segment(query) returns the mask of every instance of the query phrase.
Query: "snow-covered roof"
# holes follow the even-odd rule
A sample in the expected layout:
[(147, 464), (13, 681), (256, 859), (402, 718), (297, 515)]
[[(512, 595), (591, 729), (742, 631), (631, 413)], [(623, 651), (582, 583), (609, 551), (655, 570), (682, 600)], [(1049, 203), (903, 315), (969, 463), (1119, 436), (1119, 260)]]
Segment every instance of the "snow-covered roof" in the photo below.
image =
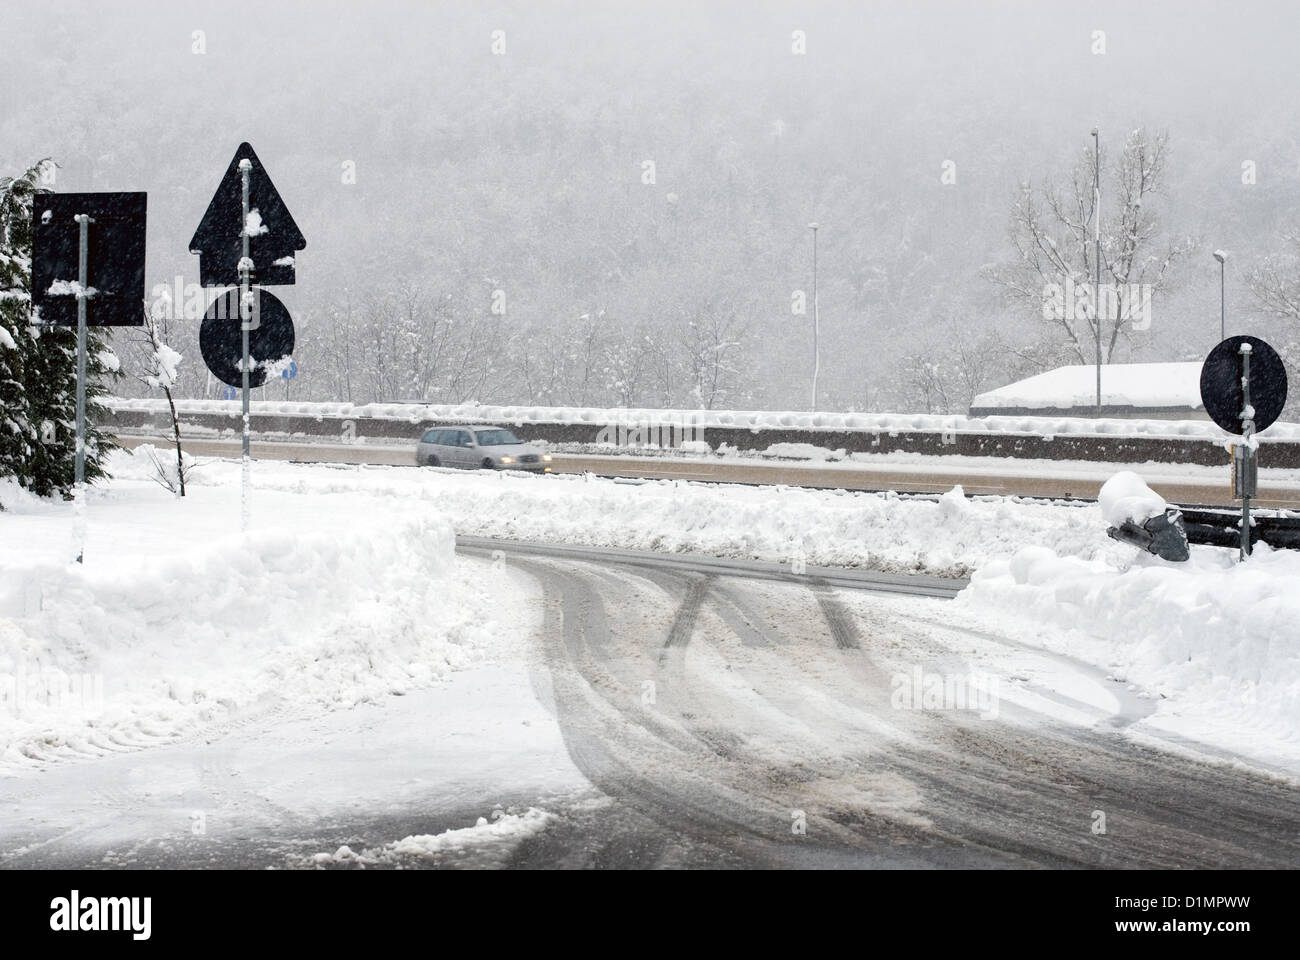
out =
[[(1101, 367), (1102, 407), (1148, 411), (1169, 410), (1198, 411), (1202, 409), (1199, 384), (1202, 364), (1198, 362), (1105, 364)], [(1096, 408), (1096, 367), (1092, 365), (1070, 365), (1040, 374), (979, 395), (971, 403), (972, 415), (995, 411), (1063, 410), (1074, 408)]]

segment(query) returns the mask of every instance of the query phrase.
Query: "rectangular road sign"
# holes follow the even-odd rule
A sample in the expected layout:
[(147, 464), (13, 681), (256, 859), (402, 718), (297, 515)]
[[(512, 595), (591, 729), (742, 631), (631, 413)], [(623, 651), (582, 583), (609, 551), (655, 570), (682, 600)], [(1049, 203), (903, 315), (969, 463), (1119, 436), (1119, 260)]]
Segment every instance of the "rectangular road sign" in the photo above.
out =
[(1255, 498), (1258, 494), (1258, 475), (1257, 456), (1244, 444), (1233, 444), (1230, 448), (1232, 456), (1231, 494), (1233, 499)]
[(142, 324), (145, 298), (146, 192), (121, 192), (113, 193), (38, 193), (33, 202), (32, 310), (34, 323), (53, 325), (77, 326), (80, 227), (75, 218), (83, 213), (91, 218), (88, 230), (87, 288), (93, 293), (86, 298), (87, 326), (133, 326)]

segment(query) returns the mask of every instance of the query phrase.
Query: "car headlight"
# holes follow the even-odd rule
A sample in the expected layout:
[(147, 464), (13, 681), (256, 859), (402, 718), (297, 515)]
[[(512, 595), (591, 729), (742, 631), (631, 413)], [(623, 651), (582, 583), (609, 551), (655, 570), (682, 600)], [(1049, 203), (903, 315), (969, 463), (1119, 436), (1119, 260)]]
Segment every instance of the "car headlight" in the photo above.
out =
[(499, 462), (505, 464), (514, 463), (514, 457), (505, 456), (501, 457)]
[(552, 455), (548, 454), (543, 454), (541, 458), (543, 461), (548, 462), (552, 461)]

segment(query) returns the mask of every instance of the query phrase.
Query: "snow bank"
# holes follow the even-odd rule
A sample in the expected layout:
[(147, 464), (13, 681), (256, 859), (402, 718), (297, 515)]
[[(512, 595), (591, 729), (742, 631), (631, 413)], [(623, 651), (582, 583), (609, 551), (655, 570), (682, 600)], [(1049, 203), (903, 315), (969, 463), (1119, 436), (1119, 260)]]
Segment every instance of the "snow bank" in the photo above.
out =
[[(448, 405), (409, 403), (364, 404), (259, 400), (250, 402), (253, 415), (348, 419), (369, 418), (416, 423), (429, 420), (526, 424), (589, 424), (596, 430), (609, 425), (628, 424), (709, 429), (727, 428), (813, 431), (988, 433), (1035, 436), (1092, 435), (1206, 439), (1220, 442), (1226, 435), (1210, 420), (1187, 420), (1005, 416), (972, 417), (954, 415), (837, 413), (832, 412), (684, 410), (462, 404)], [(177, 400), (179, 413), (240, 415), (239, 401)], [(108, 398), (101, 402), (114, 410), (159, 413), (165, 409), (160, 400)], [(1266, 440), (1300, 440), (1300, 424), (1276, 423), (1260, 434)]]
[(480, 817), (474, 827), (448, 830), (441, 834), (408, 836), (388, 847), (395, 856), (409, 856), (434, 860), (460, 855), (480, 848), (486, 843), (495, 844), (508, 843), (513, 846), (521, 840), (540, 832), (554, 819), (551, 814), (536, 808), (529, 808), (521, 814), (507, 813), (497, 810), (492, 820)]
[(1097, 501), (1109, 526), (1118, 527), (1128, 520), (1140, 525), (1150, 518), (1164, 515), (1168, 505), (1166, 501), (1152, 490), (1141, 477), (1131, 471), (1120, 471), (1103, 484)]
[[(88, 517), (92, 538), (84, 567), (50, 555), (67, 536), (69, 507), (24, 515), (0, 513), (0, 763), (21, 763), (120, 750), (220, 728), (267, 711), (312, 711), (349, 706), (419, 688), (481, 659), (494, 630), (493, 606), (510, 599), (504, 583), (492, 599), (455, 566), (453, 525), (428, 509), (375, 510), (364, 503), (348, 504), (339, 523), (312, 504), (317, 522), (288, 519), (290, 498), (257, 493), (268, 522), (245, 538), (237, 533), (237, 488), (179, 501), (145, 483), (118, 482), (116, 490), (92, 502)], [(130, 467), (130, 456), (117, 454), (115, 467)]]
[(499, 868), (507, 865), (510, 856), (521, 842), (541, 832), (556, 819), (553, 815), (541, 809), (530, 807), (520, 813), (509, 812), (498, 808), (492, 811), (491, 818), (479, 817), (474, 826), (447, 830), (440, 834), (412, 835), (377, 849), (366, 849), (358, 852), (345, 845), (332, 854), (319, 853), (312, 856), (309, 862), (320, 868), (335, 866), (363, 868), (376, 865), (397, 866), (405, 860), (445, 867), (463, 864), (477, 868)]
[[(1066, 553), (1091, 557), (1114, 546), (1093, 507), (1048, 506), (997, 499), (971, 500), (955, 489), (938, 501), (864, 492), (825, 491), (794, 487), (736, 487), (657, 481), (631, 483), (580, 475), (532, 476), (408, 468), (369, 468), (314, 466), (264, 461), (256, 465), (257, 488), (318, 495), (365, 493), (394, 503), (435, 505), (451, 517), (458, 533), (509, 539), (723, 556), (789, 563), (797, 557), (812, 565), (861, 567), (893, 572), (922, 572), (961, 578), (991, 557), (1009, 556), (1026, 543), (1044, 543)], [(236, 483), (238, 463), (223, 460), (203, 467), (204, 483)]]
[(1281, 743), (1300, 756), (1300, 632), (1300, 553), (1271, 550), (1261, 543), (1249, 563), (1239, 564), (1233, 551), (1194, 547), (1189, 562), (1176, 565), (1138, 555), (1129, 565), (1120, 552), (1107, 560), (1062, 556), (1043, 546), (1026, 547), (1010, 558), (987, 562), (955, 602), (969, 611), (993, 617), (997, 629), (1030, 642), (1108, 668), (1115, 676), (1170, 700), (1151, 722), (1195, 739), (1224, 744), (1247, 755), (1261, 751), (1263, 743), (1273, 755)]
[(171, 492), (179, 492), (182, 469), (187, 484), (192, 483), (194, 473), (199, 467), (198, 462), (182, 447), (181, 462), (178, 466), (175, 448), (160, 448), (150, 442), (135, 447), (132, 451), (133, 476), (139, 474), (138, 466), (142, 462), (147, 462), (151, 468), (150, 478)]
[(38, 497), (22, 487), (15, 477), (0, 477), (0, 516), (5, 512), (18, 514), (47, 513), (55, 509), (53, 502)]

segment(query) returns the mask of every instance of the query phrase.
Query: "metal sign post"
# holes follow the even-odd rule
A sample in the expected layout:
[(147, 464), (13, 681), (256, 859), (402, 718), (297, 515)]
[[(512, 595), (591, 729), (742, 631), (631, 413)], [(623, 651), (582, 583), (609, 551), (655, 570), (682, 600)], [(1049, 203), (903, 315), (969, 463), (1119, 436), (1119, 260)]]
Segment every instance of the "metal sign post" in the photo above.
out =
[(1210, 418), (1226, 432), (1240, 435), (1241, 441), (1232, 445), (1232, 496), (1243, 501), (1239, 537), (1239, 557), (1243, 562), (1252, 552), (1251, 500), (1257, 498), (1258, 480), (1258, 433), (1269, 428), (1281, 414), (1287, 395), (1287, 376), (1283, 361), (1267, 342), (1253, 336), (1241, 335), (1222, 340), (1208, 355), (1201, 371), (1200, 390), (1203, 405)]
[(289, 398), (290, 381), (296, 377), (297, 373), (297, 363), (291, 361), (290, 366), (281, 372), (281, 377), (284, 381), (284, 394), (286, 402)]
[[(203, 287), (236, 287), (211, 302), (200, 329), (199, 346), (205, 363), (212, 374), (241, 396), (242, 432), (241, 486), (241, 530), (250, 528), (251, 452), (250, 391), (265, 384), (268, 367), (291, 356), (294, 345), (294, 326), (284, 305), (262, 287), (295, 283), (296, 255), (307, 243), (250, 143), (241, 143), (218, 186), (188, 247), (200, 257), (200, 276)], [(239, 317), (238, 338), (233, 320)]]
[(242, 356), (241, 364), (242, 378), (242, 451), (241, 474), (241, 530), (246, 532), (249, 526), (250, 442), (250, 334), (252, 314), (249, 303), (251, 258), (248, 225), (250, 209), (249, 198), (250, 188), (251, 160), (244, 158), (239, 161), (242, 189), (242, 217), (240, 230), (242, 255), (238, 267), (240, 282), (240, 305)]
[(34, 326), (76, 327), (74, 474), (73, 495), (74, 539), (77, 563), (84, 562), (86, 531), (86, 483), (88, 360), (88, 327), (138, 326), (143, 323), (147, 194), (141, 192), (39, 194), (32, 199), (31, 307)]
[(1101, 201), (1100, 186), (1100, 162), (1099, 129), (1095, 127), (1090, 131), (1094, 139), (1094, 205), (1093, 214), (1095, 221), (1095, 283), (1093, 291), (1093, 315), (1096, 351), (1096, 413), (1099, 418), (1102, 412), (1102, 373), (1100, 292), (1101, 282), (1101, 268), (1100, 205)]
[(1241, 384), (1243, 396), (1243, 406), (1239, 414), (1242, 424), (1242, 443), (1238, 448), (1241, 452), (1240, 457), (1235, 457), (1237, 473), (1235, 486), (1242, 499), (1241, 542), (1239, 559), (1243, 561), (1251, 555), (1250, 501), (1256, 490), (1253, 482), (1257, 476), (1255, 465), (1255, 412), (1251, 402), (1250, 383), (1250, 363), (1253, 345), (1249, 342), (1242, 342), (1239, 346), (1241, 361)]
[(79, 228), (79, 239), (77, 305), (76, 433), (75, 442), (74, 495), (74, 523), (77, 539), (77, 553), (76, 562), (83, 563), (85, 547), (85, 421), (87, 346), (87, 320), (86, 311), (89, 286), (88, 279), (89, 225), (93, 220), (89, 215), (82, 213), (73, 216)]

